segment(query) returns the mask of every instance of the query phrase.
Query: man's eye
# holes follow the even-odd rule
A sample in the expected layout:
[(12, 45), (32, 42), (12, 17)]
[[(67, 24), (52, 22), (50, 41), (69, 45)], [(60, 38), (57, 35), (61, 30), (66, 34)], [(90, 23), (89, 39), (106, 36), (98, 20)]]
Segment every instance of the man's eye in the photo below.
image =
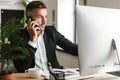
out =
[(42, 16), (39, 16), (38, 19), (42, 18)]

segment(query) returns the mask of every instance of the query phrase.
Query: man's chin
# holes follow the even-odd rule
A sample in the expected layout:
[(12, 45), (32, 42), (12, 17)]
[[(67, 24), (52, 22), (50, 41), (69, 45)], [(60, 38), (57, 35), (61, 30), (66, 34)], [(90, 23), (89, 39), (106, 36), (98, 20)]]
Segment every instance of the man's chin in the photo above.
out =
[(46, 28), (41, 28), (42, 31), (46, 30), (44, 29)]

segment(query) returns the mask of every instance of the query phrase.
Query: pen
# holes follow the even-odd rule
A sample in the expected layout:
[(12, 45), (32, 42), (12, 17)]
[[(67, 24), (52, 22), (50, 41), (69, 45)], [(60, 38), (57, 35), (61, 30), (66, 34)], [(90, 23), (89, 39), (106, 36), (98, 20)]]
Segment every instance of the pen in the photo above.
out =
[(49, 71), (51, 75), (52, 75), (55, 80), (57, 80), (57, 77), (54, 72), (52, 67), (51, 63), (47, 64), (49, 65)]

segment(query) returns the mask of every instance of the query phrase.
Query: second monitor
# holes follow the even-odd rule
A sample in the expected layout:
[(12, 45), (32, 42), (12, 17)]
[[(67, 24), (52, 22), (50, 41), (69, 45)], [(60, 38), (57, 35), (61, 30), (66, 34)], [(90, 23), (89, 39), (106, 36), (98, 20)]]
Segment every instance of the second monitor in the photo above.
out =
[(98, 7), (84, 6), (77, 6), (76, 10), (77, 12), (76, 17), (77, 15), (77, 21), (76, 19), (77, 25), (78, 47), (79, 57), (80, 75), (82, 76), (86, 76), (99, 73), (114, 71), (120, 70), (120, 66), (118, 57), (119, 57), (116, 51), (112, 47), (112, 39), (116, 38), (120, 40), (120, 10), (116, 9), (102, 8)]

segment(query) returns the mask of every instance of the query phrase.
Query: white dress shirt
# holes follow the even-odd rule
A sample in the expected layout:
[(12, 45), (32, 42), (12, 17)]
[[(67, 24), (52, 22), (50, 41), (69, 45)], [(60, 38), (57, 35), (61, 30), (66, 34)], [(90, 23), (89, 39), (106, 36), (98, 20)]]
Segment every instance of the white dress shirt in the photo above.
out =
[(42, 34), (38, 36), (37, 42), (36, 43), (29, 41), (28, 44), (35, 48), (37, 48), (36, 52), (35, 53), (35, 68), (40, 68), (44, 70), (46, 72), (48, 72), (48, 68), (47, 61), (46, 51), (44, 43), (43, 36), (44, 32), (42, 32)]

